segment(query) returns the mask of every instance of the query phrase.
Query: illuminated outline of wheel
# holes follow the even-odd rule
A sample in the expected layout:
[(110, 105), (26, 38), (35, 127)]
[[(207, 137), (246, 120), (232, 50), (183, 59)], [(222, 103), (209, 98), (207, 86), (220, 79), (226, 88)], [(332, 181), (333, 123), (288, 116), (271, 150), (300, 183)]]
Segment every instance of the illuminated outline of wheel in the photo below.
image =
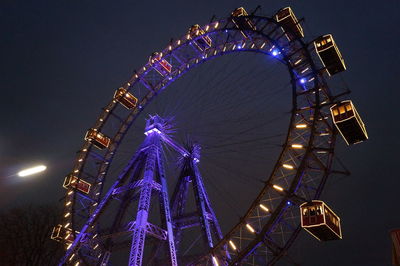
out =
[[(133, 109), (123, 118), (113, 116), (113, 110), (119, 103), (113, 98), (104, 110), (92, 128), (99, 133), (108, 121), (119, 122), (119, 128), (110, 136), (111, 144), (100, 152), (94, 149), (92, 143), (86, 141), (78, 153), (72, 174), (78, 178), (77, 182), (84, 180), (91, 184), (90, 191), (87, 195), (69, 186), (65, 200), (64, 226), (76, 235), (76, 230), (90, 218), (95, 221), (96, 217), (90, 217), (101, 199), (103, 186), (108, 170), (121, 141), (137, 117), (150, 101), (176, 79), (195, 66), (215, 57), (234, 52), (258, 52), (273, 57), (287, 66), (291, 79), (293, 95), (292, 112), (286, 140), (272, 172), (265, 180), (265, 185), (241, 219), (208, 254), (199, 263), (215, 260), (232, 264), (240, 263), (244, 265), (273, 264), (286, 253), (300, 231), (298, 205), (303, 202), (319, 198), (327, 178), (331, 171), (336, 135), (330, 116), (329, 108), (336, 99), (330, 92), (324, 77), (324, 68), (315, 51), (313, 42), (306, 43), (300, 38), (289, 41), (280, 24), (272, 18), (254, 15), (247, 16), (256, 29), (241, 32), (233, 22), (231, 17), (211, 23), (202, 27), (204, 33), (192, 38), (190, 34), (170, 43), (159, 55), (159, 60), (165, 60), (171, 65), (171, 71), (161, 72), (155, 68), (160, 61), (151, 61), (134, 74), (123, 88), (139, 99), (137, 107)], [(205, 36), (211, 39), (212, 45), (202, 51), (197, 44)], [(230, 258), (223, 256), (223, 246), (229, 246)], [(95, 175), (88, 175), (89, 164), (92, 168), (97, 163)]]

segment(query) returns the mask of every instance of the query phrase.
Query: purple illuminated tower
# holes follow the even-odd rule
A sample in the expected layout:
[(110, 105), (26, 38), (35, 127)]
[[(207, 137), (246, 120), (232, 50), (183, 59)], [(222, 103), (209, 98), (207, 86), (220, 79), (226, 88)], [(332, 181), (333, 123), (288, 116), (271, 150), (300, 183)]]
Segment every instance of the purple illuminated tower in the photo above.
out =
[[(158, 116), (154, 116), (147, 120), (145, 133), (146, 137), (144, 148), (147, 156), (145, 165), (136, 218), (132, 225), (133, 234), (129, 261), (129, 265), (142, 265), (142, 261), (144, 250), (146, 235), (148, 233), (155, 233), (159, 239), (168, 241), (169, 257), (169, 261), (171, 265), (177, 265), (177, 261), (174, 240), (173, 230), (169, 206), (169, 200), (163, 164), (163, 160), (161, 152), (162, 148), (161, 144), (163, 136), (167, 137), (165, 130), (165, 122)], [(154, 225), (148, 222), (149, 211), (151, 198), (151, 194), (158, 191), (159, 193), (159, 202), (160, 206), (162, 223), (165, 228), (158, 228)], [(158, 180), (154, 181), (157, 175)]]
[[(175, 226), (175, 242), (178, 249), (184, 229), (199, 226), (201, 229), (204, 243), (206, 248), (213, 248), (215, 241), (222, 240), (222, 234), (215, 214), (213, 210), (206, 191), (204, 185), (198, 166), (200, 159), (200, 146), (197, 144), (192, 144), (188, 149), (188, 153), (183, 156), (180, 160), (181, 172), (171, 200), (171, 211), (174, 218)], [(196, 205), (194, 209), (190, 210), (187, 203), (190, 186), (192, 186), (192, 190)]]
[[(127, 235), (130, 239), (129, 265), (141, 265), (145, 263), (150, 264), (178, 265), (178, 260), (181, 260), (178, 247), (186, 228), (198, 227), (202, 233), (204, 246), (204, 254), (213, 247), (216, 242), (222, 239), (222, 233), (206, 192), (198, 166), (200, 159), (200, 146), (196, 144), (190, 145), (188, 149), (178, 144), (170, 137), (171, 125), (156, 114), (150, 117), (146, 123), (145, 133), (146, 137), (143, 143), (118, 177), (92, 215), (75, 239), (61, 261), (59, 265), (68, 265), (72, 257), (79, 257), (82, 262), (89, 265), (108, 265), (119, 239), (125, 237), (125, 247)], [(163, 146), (168, 146), (177, 152), (179, 165), (181, 169), (173, 195), (171, 205), (169, 199), (167, 180), (164, 167)], [(107, 218), (111, 203), (117, 200), (119, 207), (113, 216), (111, 226), (105, 229), (94, 230), (98, 227), (98, 221)], [(190, 192), (190, 186), (192, 186), (192, 196), (195, 200), (195, 207), (189, 208), (187, 203)], [(134, 216), (126, 220), (131, 207), (134, 203), (136, 204)], [(156, 218), (151, 212), (154, 206), (158, 207), (159, 213)], [(154, 223), (155, 219), (159, 220)]]

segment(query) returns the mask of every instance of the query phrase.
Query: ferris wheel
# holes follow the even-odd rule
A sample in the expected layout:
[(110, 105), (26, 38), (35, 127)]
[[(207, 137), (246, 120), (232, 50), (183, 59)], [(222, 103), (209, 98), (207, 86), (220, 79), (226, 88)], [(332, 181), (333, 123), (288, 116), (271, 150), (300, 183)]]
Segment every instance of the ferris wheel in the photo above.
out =
[[(65, 244), (66, 253), (59, 265), (112, 265), (113, 256), (118, 257), (122, 249), (129, 254), (128, 265), (272, 265), (285, 256), (303, 227), (320, 241), (341, 239), (340, 218), (319, 198), (329, 175), (337, 170), (332, 169), (337, 133), (339, 132), (349, 146), (368, 139), (365, 126), (352, 101), (342, 99), (348, 92), (335, 93), (328, 87), (328, 78), (346, 69), (345, 62), (331, 34), (321, 36), (310, 42), (305, 42), (303, 28), (290, 7), (282, 8), (272, 18), (257, 14), (257, 9), (249, 15), (243, 7), (234, 10), (228, 18), (213, 21), (206, 25), (193, 25), (182, 38), (170, 42), (164, 50), (152, 54), (146, 64), (134, 73), (130, 80), (117, 90), (94, 124), (86, 133), (84, 143), (77, 155), (73, 169), (65, 179), (63, 185), (66, 190), (63, 222), (53, 229), (52, 238)], [(119, 158), (123, 141), (137, 125), (140, 116), (155, 98), (162, 99), (164, 91), (185, 74), (198, 66), (223, 56), (251, 52), (268, 57), (284, 66), (290, 81), (290, 102), (289, 123), (280, 150), (270, 172), (258, 185), (258, 190), (246, 210), (228, 231), (222, 231), (212, 204), (208, 196), (206, 180), (200, 163), (201, 143), (181, 143), (172, 137), (174, 130), (171, 121), (157, 115), (150, 116), (141, 130), (145, 133), (144, 139), (125, 161)], [(205, 242), (205, 250), (194, 255), (183, 256), (181, 236), (188, 227), (198, 227)], [(163, 153), (166, 148), (174, 151), (179, 170), (179, 176), (171, 198), (168, 192), (165, 161)], [(194, 211), (189, 214), (184, 212), (189, 193), (194, 197)], [(151, 217), (158, 217), (159, 223), (149, 223)], [(112, 169), (116, 164), (120, 164), (118, 173)], [(153, 205), (159, 206), (154, 212), (150, 210)]]

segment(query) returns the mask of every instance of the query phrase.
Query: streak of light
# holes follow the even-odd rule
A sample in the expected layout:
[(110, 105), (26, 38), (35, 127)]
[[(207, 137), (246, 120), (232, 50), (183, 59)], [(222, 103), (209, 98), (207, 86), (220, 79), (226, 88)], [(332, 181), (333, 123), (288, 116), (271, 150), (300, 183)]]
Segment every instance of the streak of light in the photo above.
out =
[(47, 167), (43, 165), (39, 165), (31, 168), (25, 169), (19, 172), (18, 171), (18, 176), (23, 177), (28, 176), (45, 171), (47, 168)]

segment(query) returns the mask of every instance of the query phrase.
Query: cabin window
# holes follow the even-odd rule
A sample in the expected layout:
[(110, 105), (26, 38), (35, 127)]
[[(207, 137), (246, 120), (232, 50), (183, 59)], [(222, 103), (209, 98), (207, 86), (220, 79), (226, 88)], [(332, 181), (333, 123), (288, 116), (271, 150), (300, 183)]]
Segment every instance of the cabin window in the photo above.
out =
[(315, 212), (316, 214), (315, 209), (315, 208), (310, 208), (310, 216), (315, 216)]
[(322, 45), (319, 43), (317, 43), (317, 47), (320, 47)]
[(345, 107), (344, 106), (340, 106), (339, 108), (339, 112), (340, 114), (344, 114), (345, 112)]
[(329, 215), (328, 214), (330, 222), (334, 223), (334, 219), (331, 213), (328, 213)]
[(331, 38), (329, 38), (328, 37), (327, 42), (331, 42)]
[(319, 215), (321, 214), (321, 208), (319, 205), (316, 209), (316, 214)]
[(352, 109), (351, 105), (349, 104), (347, 105), (346, 106), (346, 111), (351, 111)]
[(333, 110), (333, 115), (335, 116), (339, 115), (338, 109), (336, 108), (334, 109)]

